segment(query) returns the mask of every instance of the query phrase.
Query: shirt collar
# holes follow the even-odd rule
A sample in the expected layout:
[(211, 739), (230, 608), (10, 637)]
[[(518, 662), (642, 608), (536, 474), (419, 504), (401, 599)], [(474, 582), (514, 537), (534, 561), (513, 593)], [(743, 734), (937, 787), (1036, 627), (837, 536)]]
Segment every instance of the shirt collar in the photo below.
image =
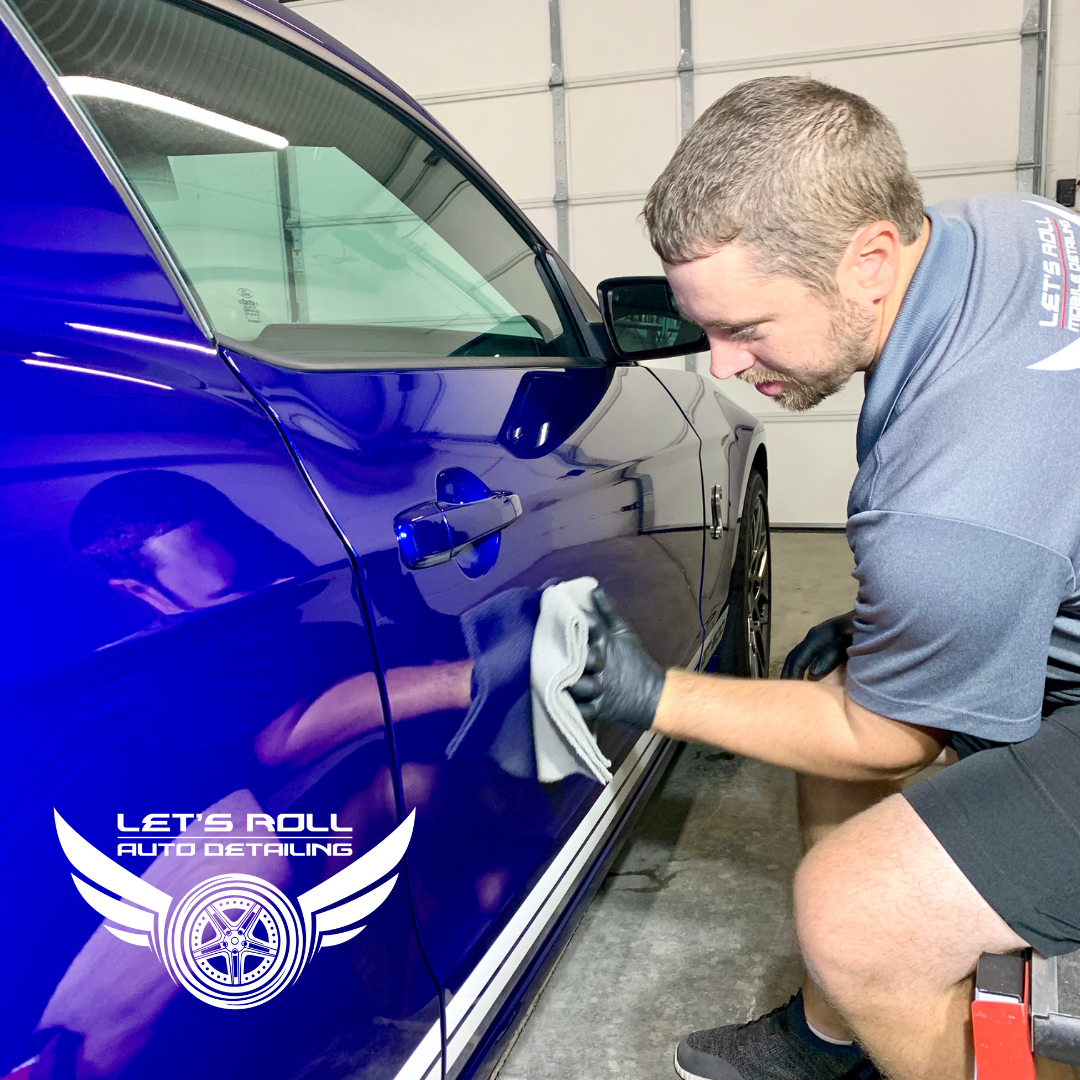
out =
[(929, 206), (925, 212), (931, 223), (930, 238), (906, 292), (884, 348), (868, 380), (857, 431), (857, 459), (860, 467), (873, 448), (890, 420), (896, 402), (908, 379), (929, 353), (965, 292), (973, 255), (973, 239), (968, 225), (957, 218), (948, 218)]

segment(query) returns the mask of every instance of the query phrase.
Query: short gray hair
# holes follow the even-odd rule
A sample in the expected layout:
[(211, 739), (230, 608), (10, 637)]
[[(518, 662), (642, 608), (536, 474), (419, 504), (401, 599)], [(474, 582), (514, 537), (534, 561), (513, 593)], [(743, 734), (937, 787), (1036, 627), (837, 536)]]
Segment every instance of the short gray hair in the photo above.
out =
[(903, 244), (914, 243), (923, 225), (922, 195), (907, 165), (905, 149), (893, 124), (863, 97), (809, 78), (782, 75), (743, 82), (712, 104), (695, 123), (648, 194), (643, 213), (654, 250), (669, 264), (684, 263), (711, 254), (738, 237), (755, 249), (757, 269), (767, 276), (793, 276), (820, 294), (834, 295), (836, 269), (847, 245), (858, 230), (873, 221), (888, 220), (897, 225)]

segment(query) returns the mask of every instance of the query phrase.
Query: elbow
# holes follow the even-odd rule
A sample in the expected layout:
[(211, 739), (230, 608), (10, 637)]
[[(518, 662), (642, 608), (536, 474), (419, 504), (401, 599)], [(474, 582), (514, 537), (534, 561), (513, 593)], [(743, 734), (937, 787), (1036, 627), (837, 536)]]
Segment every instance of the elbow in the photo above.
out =
[(856, 750), (855, 757), (856, 769), (861, 774), (853, 779), (899, 782), (909, 779), (943, 757), (945, 740), (941, 732), (879, 715), (857, 704), (845, 695), (844, 710)]
[(307, 702), (297, 702), (273, 721), (257, 732), (254, 738), (253, 748), (255, 756), (262, 766), (273, 767), (289, 762), (292, 751), (293, 734), (307, 706)]
[(930, 757), (921, 757), (916, 760), (905, 762), (899, 762), (875, 769), (868, 769), (869, 778), (885, 781), (900, 782), (907, 780), (916, 775), (935, 762), (943, 751), (939, 751)]

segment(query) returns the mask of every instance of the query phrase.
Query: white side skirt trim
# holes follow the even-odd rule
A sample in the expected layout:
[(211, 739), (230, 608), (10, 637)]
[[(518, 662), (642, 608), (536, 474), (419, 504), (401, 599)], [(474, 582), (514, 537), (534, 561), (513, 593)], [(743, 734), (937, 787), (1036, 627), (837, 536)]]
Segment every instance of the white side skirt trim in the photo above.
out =
[[(447, 1071), (457, 1061), (503, 992), (510, 985), (532, 949), (603, 839), (607, 828), (636, 791), (638, 783), (665, 740), (659, 734), (644, 733), (531, 892), (447, 1005)], [(434, 1024), (403, 1066), (394, 1080), (431, 1080), (440, 1074), (440, 1023)]]

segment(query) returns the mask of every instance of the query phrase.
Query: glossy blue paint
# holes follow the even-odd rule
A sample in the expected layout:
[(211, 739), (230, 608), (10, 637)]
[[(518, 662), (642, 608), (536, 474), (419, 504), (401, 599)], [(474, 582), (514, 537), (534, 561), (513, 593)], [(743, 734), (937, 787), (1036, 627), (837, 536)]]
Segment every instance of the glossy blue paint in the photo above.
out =
[[(582, 775), (544, 784), (521, 761), (518, 731), (503, 729), (509, 714), (495, 710), (471, 728), (468, 753), (447, 754), (469, 706), (469, 656), (459, 620), (471, 609), (507, 590), (590, 574), (600, 580), (661, 662), (680, 666), (694, 662), (701, 638), (697, 599), (703, 538), (697, 470), (698, 440), (685, 418), (650, 372), (636, 366), (604, 369), (588, 421), (543, 456), (516, 456), (497, 438), (531, 374), (578, 385), (573, 372), (488, 368), (452, 368), (408, 373), (289, 371), (230, 351), (244, 380), (277, 416), (360, 562), (366, 594), (372, 602), (379, 659), (387, 675), (395, 745), (401, 770), (405, 812), (417, 811), (417, 830), (410, 862), (422, 942), (441, 985), (455, 991), (597, 795), (599, 786)], [(487, 574), (472, 578), (466, 557), (409, 571), (400, 559), (393, 525), (403, 512), (437, 489), (438, 477), (449, 469), (467, 469), (492, 490), (515, 493), (523, 515), (502, 532), (499, 557)], [(605, 751), (617, 764), (635, 740), (635, 732), (608, 729), (597, 732)], [(581, 410), (575, 394), (551, 393), (546, 399), (551, 428), (566, 430), (563, 408)]]
[[(3, 917), (24, 931), (9, 951), (0, 1007), (0, 1074), (41, 1050), (35, 1078), (85, 1072), (124, 1077), (340, 1075), (435, 1080), (442, 1051), (440, 1016), (606, 792), (586, 776), (540, 779), (528, 732), (510, 721), (528, 687), (507, 674), (464, 738), (462, 725), (476, 690), (463, 622), (484, 603), (535, 611), (537, 591), (548, 579), (596, 575), (663, 664), (693, 665), (702, 645), (701, 577), (724, 579), (728, 545), (708, 546), (699, 456), (725, 462), (733, 493), (761, 436), (717, 400), (706, 409), (697, 377), (615, 365), (595, 312), (528, 222), (461, 153), (439, 143), (446, 160), (459, 160), (531, 248), (562, 319), (566, 357), (458, 358), (330, 371), (292, 371), (267, 354), (206, 338), (117, 189), (8, 33), (0, 33), (0, 134), (20, 167), (0, 173), (0, 377), (3, 381), (0, 555), (8, 614), (0, 862), (6, 882)], [(318, 953), (294, 985), (255, 1010), (218, 1010), (178, 990), (151, 952), (110, 935), (73, 883), (50, 816), (53, 808), (105, 855), (177, 897), (213, 873), (250, 872), (295, 897), (354, 861), (415, 810), (417, 827), (400, 876), (358, 937)], [(467, 1041), (459, 1032), (449, 1075), (471, 1075), (518, 1006), (615, 845), (648, 768), (626, 790), (528, 953), (503, 975), (507, 988)], [(261, 27), (291, 27), (385, 89), (391, 100), (427, 115), (372, 67), (280, 5), (245, 3)], [(614, 765), (635, 760), (637, 732), (604, 729), (597, 736)], [(215, 854), (222, 835), (205, 833), (211, 813), (230, 814), (240, 854)]]
[[(0, 137), (19, 165), (0, 174), (0, 239), (2, 466), (0, 470), (0, 563), (5, 573), (4, 698), (0, 864), (4, 924), (12, 927), (0, 989), (0, 1074), (41, 1052), (37, 1075), (243, 1076), (308, 1069), (329, 1055), (358, 1075), (386, 1075), (416, 1047), (415, 1029), (394, 1024), (403, 1014), (437, 1024), (440, 1006), (416, 939), (406, 884), (399, 881), (358, 939), (319, 953), (293, 986), (260, 1008), (238, 1012), (209, 1007), (178, 988), (151, 951), (114, 938), (75, 888), (52, 821), (53, 808), (106, 856), (176, 897), (207, 876), (229, 872), (253, 873), (294, 897), (378, 842), (398, 823), (393, 767), (367, 626), (347, 555), (271, 422), (192, 323), (118, 195), (10, 36), (0, 30)], [(301, 814), (314, 830), (274, 837), (247, 828), (247, 814)], [(232, 833), (204, 832), (210, 812), (231, 815)], [(289, 858), (274, 845), (292, 840)]]

